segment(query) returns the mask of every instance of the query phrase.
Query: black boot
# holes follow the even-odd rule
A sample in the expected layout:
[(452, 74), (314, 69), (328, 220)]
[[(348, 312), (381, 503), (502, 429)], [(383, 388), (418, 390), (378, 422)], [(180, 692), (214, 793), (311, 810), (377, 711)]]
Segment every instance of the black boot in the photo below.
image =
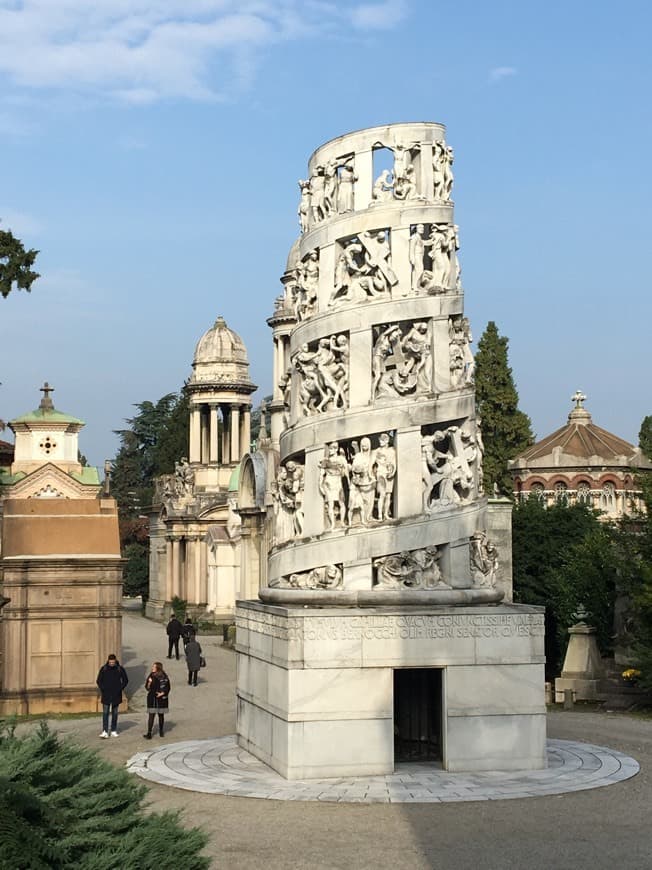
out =
[(151, 740), (152, 738), (152, 734), (149, 732), (147, 733), (142, 736), (146, 739)]

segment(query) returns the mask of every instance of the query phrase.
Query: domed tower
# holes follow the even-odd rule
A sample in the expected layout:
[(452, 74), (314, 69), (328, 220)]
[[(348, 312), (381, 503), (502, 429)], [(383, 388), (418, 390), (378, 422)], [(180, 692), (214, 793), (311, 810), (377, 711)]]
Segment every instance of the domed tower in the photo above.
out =
[[(276, 403), (283, 402), (284, 425), (278, 435), (280, 463), (274, 487), (275, 519), (266, 586), (258, 593), (263, 604), (241, 602), (238, 614), (238, 742), (289, 778), (387, 773), (397, 757), (437, 758), (450, 771), (545, 766), (545, 717), (543, 669), (543, 614), (536, 608), (500, 605), (504, 592), (496, 585), (499, 552), (487, 533), (487, 504), (482, 481), (483, 443), (475, 409), (470, 328), (466, 320), (453, 207), (453, 150), (445, 141), (445, 127), (436, 123), (405, 123), (362, 130), (327, 142), (310, 156), (307, 179), (300, 182), (300, 240), (292, 249), (283, 281), (285, 291), (270, 322), (274, 330)], [(261, 691), (262, 686), (284, 687), (272, 697)], [(501, 679), (519, 687), (504, 694)], [(494, 664), (500, 660), (510, 672), (498, 673)], [(491, 744), (482, 736), (491, 728)]]
[(251, 394), (258, 388), (250, 380), (248, 359), (245, 346), (239, 335), (227, 327), (225, 320), (220, 316), (198, 342), (192, 364), (193, 372), (188, 385), (190, 405), (190, 431), (189, 462), (194, 471), (196, 488), (228, 487), (233, 469), (249, 449), (250, 435)]

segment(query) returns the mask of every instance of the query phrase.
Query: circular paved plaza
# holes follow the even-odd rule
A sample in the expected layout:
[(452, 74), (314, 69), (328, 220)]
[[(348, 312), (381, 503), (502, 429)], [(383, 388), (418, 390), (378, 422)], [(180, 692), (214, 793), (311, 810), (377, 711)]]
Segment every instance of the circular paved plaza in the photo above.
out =
[(318, 801), (344, 803), (428, 803), (497, 800), (561, 794), (606, 786), (635, 776), (639, 770), (639, 763), (628, 755), (600, 746), (563, 740), (548, 739), (548, 768), (540, 771), (463, 773), (450, 773), (427, 764), (411, 763), (397, 764), (393, 775), (297, 781), (288, 781), (237, 745), (235, 735), (215, 739), (194, 740), (170, 744), (136, 754), (126, 763), (129, 770), (150, 781), (195, 792), (286, 801)]

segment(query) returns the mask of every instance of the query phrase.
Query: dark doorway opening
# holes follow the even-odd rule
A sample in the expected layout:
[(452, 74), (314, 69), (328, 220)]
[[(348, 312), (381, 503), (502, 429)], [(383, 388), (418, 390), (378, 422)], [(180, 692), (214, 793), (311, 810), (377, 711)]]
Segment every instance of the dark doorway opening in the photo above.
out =
[(442, 760), (442, 670), (435, 668), (422, 668), (420, 669), (394, 669), (394, 762)]

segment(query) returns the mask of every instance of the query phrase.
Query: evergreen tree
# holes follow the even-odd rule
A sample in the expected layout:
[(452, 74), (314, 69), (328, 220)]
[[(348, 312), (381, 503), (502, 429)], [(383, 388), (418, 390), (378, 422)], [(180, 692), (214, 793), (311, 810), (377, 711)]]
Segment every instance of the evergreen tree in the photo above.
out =
[(41, 275), (31, 270), (39, 251), (32, 249), (27, 251), (20, 240), (13, 236), (12, 232), (0, 230), (0, 294), (6, 298), (13, 289), (22, 289), (30, 292), (32, 283)]
[(491, 320), (479, 341), (475, 361), (476, 408), (481, 421), (482, 433), (485, 450), (483, 463), (485, 490), (491, 495), (496, 484), (501, 495), (511, 496), (513, 488), (512, 479), (507, 469), (507, 462), (534, 442), (529, 416), (518, 409), (518, 395), (508, 362), (508, 338), (500, 336), (495, 323)]
[(206, 870), (211, 862), (200, 854), (209, 838), (199, 829), (183, 829), (176, 814), (146, 812), (143, 803), (147, 788), (135, 781), (126, 770), (115, 768), (91, 751), (62, 740), (44, 724), (26, 737), (18, 737), (0, 722), (0, 866), (41, 870), (132, 870), (170, 866), (170, 856), (174, 856), (173, 864), (188, 870)]
[(643, 419), (639, 433), (639, 446), (645, 455), (650, 459), (652, 459), (652, 416), (648, 415)]

